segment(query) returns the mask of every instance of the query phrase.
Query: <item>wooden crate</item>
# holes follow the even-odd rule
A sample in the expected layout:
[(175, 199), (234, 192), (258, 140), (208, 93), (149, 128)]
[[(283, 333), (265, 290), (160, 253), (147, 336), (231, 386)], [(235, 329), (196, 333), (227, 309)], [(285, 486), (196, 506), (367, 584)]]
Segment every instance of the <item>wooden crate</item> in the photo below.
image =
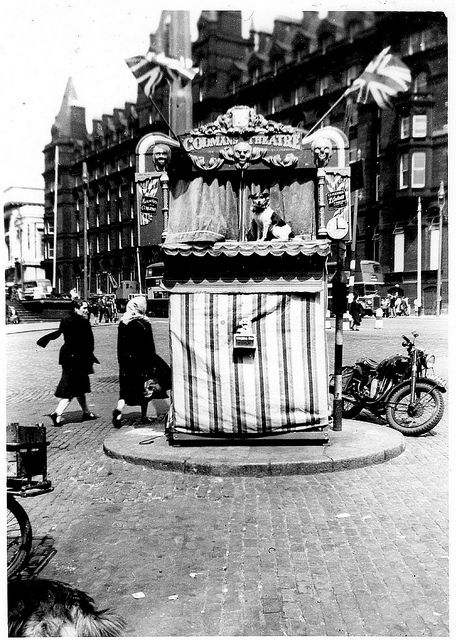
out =
[(47, 452), (46, 429), (41, 423), (34, 426), (24, 426), (17, 423), (12, 423), (7, 426), (7, 433), (6, 437), (7, 445), (7, 479), (14, 479), (31, 482), (39, 476), (45, 482), (47, 474)]

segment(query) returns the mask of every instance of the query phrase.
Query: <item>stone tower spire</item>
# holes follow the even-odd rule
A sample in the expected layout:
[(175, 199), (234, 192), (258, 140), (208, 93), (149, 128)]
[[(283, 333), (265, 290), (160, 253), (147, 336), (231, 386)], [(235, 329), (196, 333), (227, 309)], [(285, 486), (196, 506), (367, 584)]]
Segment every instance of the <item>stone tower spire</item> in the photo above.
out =
[(51, 129), (52, 140), (67, 138), (82, 139), (87, 136), (85, 121), (85, 108), (79, 106), (78, 99), (72, 78), (69, 76), (59, 112), (56, 117), (53, 125)]

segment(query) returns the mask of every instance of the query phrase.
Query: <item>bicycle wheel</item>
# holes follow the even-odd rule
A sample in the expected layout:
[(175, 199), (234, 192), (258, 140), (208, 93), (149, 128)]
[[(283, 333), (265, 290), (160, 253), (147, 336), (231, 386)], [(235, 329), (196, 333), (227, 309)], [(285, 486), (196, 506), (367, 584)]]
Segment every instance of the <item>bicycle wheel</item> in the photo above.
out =
[(26, 565), (31, 550), (32, 542), (32, 528), (28, 516), (23, 508), (12, 495), (7, 494), (7, 577), (9, 578), (20, 572)]

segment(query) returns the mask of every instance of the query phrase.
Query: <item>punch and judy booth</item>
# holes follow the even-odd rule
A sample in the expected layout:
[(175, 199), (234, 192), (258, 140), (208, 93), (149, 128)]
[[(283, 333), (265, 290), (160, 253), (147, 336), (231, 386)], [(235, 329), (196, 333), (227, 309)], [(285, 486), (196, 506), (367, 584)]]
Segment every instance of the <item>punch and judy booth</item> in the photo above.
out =
[[(234, 107), (225, 114), (181, 137), (189, 166), (172, 174), (172, 157), (169, 169), (169, 215), (162, 245), (165, 265), (164, 285), (169, 292), (170, 347), (173, 385), (169, 424), (171, 438), (180, 433), (241, 438), (279, 434), (292, 431), (317, 432), (324, 438), (329, 419), (328, 375), (325, 329), (326, 301), (326, 260), (331, 248), (331, 239), (348, 237), (349, 177), (346, 165), (346, 139), (340, 130), (328, 126), (307, 139), (304, 131), (264, 119), (250, 107)], [(263, 204), (253, 212), (261, 194)]]

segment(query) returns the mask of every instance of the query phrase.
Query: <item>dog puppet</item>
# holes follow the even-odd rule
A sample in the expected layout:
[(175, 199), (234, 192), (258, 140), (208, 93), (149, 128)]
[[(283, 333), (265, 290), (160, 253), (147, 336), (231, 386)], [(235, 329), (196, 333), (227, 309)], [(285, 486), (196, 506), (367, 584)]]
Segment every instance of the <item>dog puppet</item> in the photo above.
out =
[(258, 241), (265, 241), (277, 239), (282, 240), (287, 240), (293, 235), (290, 225), (285, 222), (270, 206), (270, 195), (268, 190), (265, 190), (249, 195), (251, 202), (251, 211), (253, 215), (250, 229), (247, 235), (247, 240)]
[(121, 636), (125, 629), (125, 622), (121, 617), (106, 610), (96, 611), (92, 598), (84, 592), (61, 582), (42, 579), (16, 579), (8, 582), (8, 637), (98, 637)]

